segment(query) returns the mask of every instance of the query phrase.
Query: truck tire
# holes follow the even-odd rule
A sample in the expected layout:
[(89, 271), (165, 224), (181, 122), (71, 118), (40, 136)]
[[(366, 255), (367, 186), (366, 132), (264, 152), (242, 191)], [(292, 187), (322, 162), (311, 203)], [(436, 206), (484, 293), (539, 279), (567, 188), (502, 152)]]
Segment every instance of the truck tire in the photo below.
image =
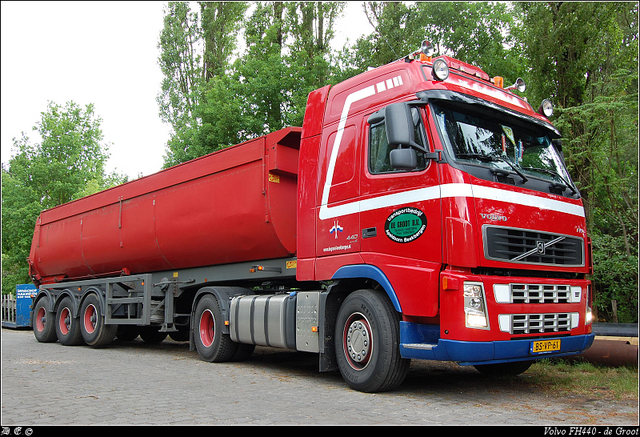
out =
[(224, 324), (224, 322), (218, 301), (214, 296), (206, 294), (200, 299), (196, 307), (194, 314), (194, 331), (193, 336), (195, 345), (201, 359), (208, 362), (223, 362), (232, 360), (238, 349), (238, 343), (233, 342), (230, 338), (229, 334), (224, 334), (221, 328)]
[(123, 342), (127, 341), (131, 341), (135, 339), (139, 336), (140, 329), (136, 326), (126, 325), (118, 325), (116, 333), (116, 339)]
[(38, 342), (48, 343), (57, 341), (57, 337), (55, 327), (55, 318), (53, 314), (49, 313), (48, 309), (50, 304), (50, 300), (47, 296), (43, 296), (36, 304), (34, 310), (34, 320), (33, 327), (34, 335)]
[(159, 343), (165, 340), (168, 334), (167, 332), (158, 331), (160, 328), (156, 326), (145, 326), (140, 329), (139, 335), (145, 343), (151, 343), (149, 344)]
[(56, 335), (61, 344), (66, 346), (70, 346), (82, 344), (83, 340), (80, 328), (80, 322), (79, 318), (73, 316), (73, 301), (69, 296), (65, 296), (61, 301), (57, 308), (55, 322)]
[(80, 317), (80, 328), (82, 336), (87, 345), (97, 348), (102, 347), (110, 343), (114, 340), (117, 330), (117, 325), (106, 325), (104, 316), (101, 316), (102, 310), (102, 305), (100, 300), (97, 295), (90, 293), (84, 300), (81, 306)]
[(336, 358), (341, 375), (350, 387), (363, 392), (379, 392), (391, 390), (399, 386), (404, 380), (408, 372), (410, 360), (401, 358), (399, 347), (399, 326), (400, 318), (385, 294), (379, 290), (358, 290), (347, 297), (341, 306), (336, 319), (335, 338)]
[(520, 374), (524, 372), (532, 365), (533, 361), (520, 361), (516, 362), (511, 362), (494, 364), (476, 365), (473, 366), (481, 373), (488, 376), (515, 376)]

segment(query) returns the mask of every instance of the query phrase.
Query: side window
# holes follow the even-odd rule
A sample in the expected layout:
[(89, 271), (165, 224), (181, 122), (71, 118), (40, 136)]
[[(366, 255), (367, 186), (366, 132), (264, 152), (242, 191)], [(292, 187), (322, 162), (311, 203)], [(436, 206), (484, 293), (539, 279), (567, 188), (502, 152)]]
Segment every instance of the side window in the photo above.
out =
[[(402, 170), (396, 170), (391, 167), (390, 162), (389, 153), (395, 147), (390, 147), (387, 141), (385, 125), (384, 120), (376, 124), (371, 125), (369, 135), (369, 173), (374, 174), (405, 172)], [(424, 150), (428, 150), (428, 146), (426, 136), (419, 109), (414, 107), (411, 112), (413, 118), (415, 142), (424, 148)], [(425, 169), (427, 164), (422, 151), (416, 149), (418, 161), (418, 167), (412, 171), (420, 171)]]

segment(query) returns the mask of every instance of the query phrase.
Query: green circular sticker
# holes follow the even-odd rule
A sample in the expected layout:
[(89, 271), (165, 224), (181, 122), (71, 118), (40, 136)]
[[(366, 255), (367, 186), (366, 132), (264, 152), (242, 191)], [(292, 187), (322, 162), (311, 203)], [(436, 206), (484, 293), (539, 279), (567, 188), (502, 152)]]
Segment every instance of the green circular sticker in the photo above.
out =
[(410, 207), (406, 207), (395, 211), (386, 219), (385, 226), (385, 232), (388, 238), (395, 242), (402, 243), (407, 243), (415, 240), (423, 234), (427, 225), (427, 220), (425, 214), (419, 209)]

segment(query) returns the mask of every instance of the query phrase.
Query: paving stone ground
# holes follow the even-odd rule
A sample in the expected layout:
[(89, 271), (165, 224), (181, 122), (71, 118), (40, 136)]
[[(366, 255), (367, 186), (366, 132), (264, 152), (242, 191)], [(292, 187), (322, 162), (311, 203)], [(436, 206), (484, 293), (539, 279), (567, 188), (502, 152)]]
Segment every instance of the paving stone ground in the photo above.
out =
[(638, 403), (561, 398), (538, 393), (527, 382), (527, 373), (507, 383), (502, 379), (486, 378), (472, 368), (446, 363), (413, 361), (406, 382), (392, 393), (366, 394), (349, 389), (338, 373), (317, 373), (317, 355), (267, 348), (257, 348), (250, 360), (240, 363), (208, 363), (201, 361), (195, 351), (189, 351), (188, 344), (167, 340), (158, 344), (146, 344), (139, 339), (127, 343), (116, 342), (101, 350), (84, 346), (66, 347), (58, 343), (38, 344), (31, 331), (2, 330), (2, 426), (71, 425), (427, 425), (638, 425)]

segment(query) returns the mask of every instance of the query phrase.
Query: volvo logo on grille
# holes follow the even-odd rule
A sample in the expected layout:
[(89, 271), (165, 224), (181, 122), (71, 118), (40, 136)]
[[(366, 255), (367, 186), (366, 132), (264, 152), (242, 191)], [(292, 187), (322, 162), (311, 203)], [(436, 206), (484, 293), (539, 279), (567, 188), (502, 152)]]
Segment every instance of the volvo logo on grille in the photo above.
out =
[(541, 241), (536, 240), (536, 247), (511, 259), (511, 261), (518, 261), (524, 259), (529, 256), (535, 254), (542, 255), (546, 254), (546, 249), (551, 246), (565, 239), (567, 237), (561, 236), (547, 242)]

